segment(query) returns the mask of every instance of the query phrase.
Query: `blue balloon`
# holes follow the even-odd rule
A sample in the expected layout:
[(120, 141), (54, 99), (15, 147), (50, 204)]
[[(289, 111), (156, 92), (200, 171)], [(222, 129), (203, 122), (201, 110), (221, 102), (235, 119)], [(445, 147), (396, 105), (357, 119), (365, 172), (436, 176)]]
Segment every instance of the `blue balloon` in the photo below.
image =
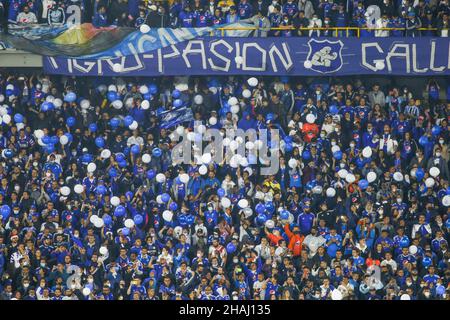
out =
[(274, 119), (274, 114), (272, 113), (268, 113), (266, 116), (266, 120), (269, 121), (270, 119), (270, 121)]
[(439, 285), (436, 287), (436, 291), (437, 295), (442, 295), (444, 294), (446, 290), (444, 286), (443, 285)]
[(183, 101), (180, 99), (176, 99), (175, 101), (174, 99), (173, 105), (175, 108), (179, 108), (183, 105)]
[(50, 138), (50, 143), (55, 144), (59, 143), (59, 138), (57, 136), (53, 136), (51, 137)]
[(337, 112), (339, 111), (337, 106), (335, 105), (331, 105), (329, 108), (329, 112), (334, 115), (335, 114), (339, 113)]
[(160, 148), (154, 148), (152, 151), (152, 155), (155, 157), (160, 157), (162, 154), (162, 152)]
[(136, 144), (132, 146), (131, 149), (131, 153), (135, 154), (135, 155), (140, 153), (140, 149), (139, 145)]
[(124, 206), (120, 205), (115, 208), (114, 215), (117, 217), (122, 217), (126, 214), (126, 210)]
[(11, 208), (7, 205), (2, 205), (0, 209), (0, 212), (3, 218), (6, 219), (8, 218), (11, 212)]
[(175, 89), (174, 91), (173, 89), (172, 96), (174, 99), (178, 99), (181, 95), (181, 92), (179, 90)]
[(125, 160), (125, 155), (122, 153), (117, 153), (115, 156), (115, 158), (117, 162), (121, 162)]
[(73, 92), (68, 92), (64, 97), (64, 101), (69, 102), (74, 102), (76, 99), (76, 94)]
[(280, 216), (281, 219), (283, 220), (287, 220), (289, 217), (290, 212), (286, 210), (282, 210), (284, 211), (281, 211)]
[(129, 235), (130, 231), (128, 228), (124, 227), (123, 229), (122, 227), (122, 235), (127, 236)]
[(97, 124), (95, 123), (91, 123), (89, 126), (89, 130), (92, 132), (96, 132), (98, 127), (97, 128)]
[(138, 225), (142, 223), (143, 221), (143, 217), (142, 215), (136, 214), (133, 218), (134, 221), (136, 225)]
[(433, 136), (438, 136), (441, 132), (441, 127), (437, 125), (436, 125), (432, 127), (432, 132)]
[(292, 143), (286, 143), (285, 146), (285, 152), (291, 152), (293, 150), (293, 146)]
[(425, 174), (424, 169), (420, 168), (417, 168), (416, 173), (416, 179), (419, 181), (421, 181), (424, 177)]
[(255, 208), (255, 211), (259, 214), (261, 214), (265, 212), (265, 208), (264, 204), (260, 203), (258, 203)]
[(51, 138), (48, 136), (43, 136), (41, 139), (44, 144), (48, 144), (51, 143)]
[(87, 153), (83, 155), (82, 158), (82, 162), (87, 163), (88, 163), (92, 162), (93, 158), (94, 157), (90, 154)]
[(408, 238), (402, 238), (399, 243), (401, 245), (399, 246), (403, 248), (405, 247), (409, 247), (410, 243), (410, 242)]
[(112, 223), (112, 219), (111, 216), (110, 216), (106, 214), (102, 217), (102, 218), (105, 224), (106, 225), (110, 225)]
[(14, 153), (13, 152), (11, 149), (5, 149), (4, 152), (4, 156), (9, 159), (12, 158)]
[(153, 179), (156, 175), (155, 171), (152, 169), (151, 169), (147, 171), (146, 174), (147, 178), (149, 179)]
[(149, 88), (149, 92), (150, 94), (155, 95), (158, 91), (158, 89), (156, 85), (155, 84), (151, 84), (147, 87)]
[(293, 142), (293, 140), (291, 136), (285, 136), (284, 139), (285, 143), (288, 144)]
[(262, 225), (263, 224), (267, 221), (267, 217), (266, 215), (262, 213), (263, 214), (258, 214), (257, 218), (257, 222)]
[(125, 147), (123, 151), (123, 154), (127, 156), (130, 154), (130, 148), (129, 147)]
[(306, 160), (310, 160), (311, 158), (311, 154), (309, 150), (304, 150), (302, 154), (302, 159)]
[(118, 174), (117, 169), (113, 168), (110, 168), (109, 172), (109, 176), (113, 178), (116, 177), (117, 177)]
[(424, 135), (425, 136), (421, 136), (419, 139), (419, 144), (423, 146), (427, 145), (429, 142), (429, 141), (428, 137)]
[(224, 189), (223, 188), (219, 188), (217, 191), (217, 195), (220, 197), (224, 197), (226, 193)]
[(227, 244), (226, 249), (227, 253), (230, 254), (234, 253), (236, 250), (236, 246), (231, 242)]
[(124, 161), (118, 162), (119, 167), (123, 168), (127, 167), (127, 163), (126, 160), (122, 160)]
[(63, 135), (67, 136), (69, 142), (72, 142), (73, 141), (73, 137), (71, 133), (66, 133)]
[(178, 208), (178, 206), (176, 202), (171, 202), (169, 206), (169, 209), (173, 211), (176, 211)]
[(275, 209), (274, 204), (273, 206), (273, 202), (268, 202), (266, 203), (265, 204), (265, 208), (269, 213), (273, 213)]
[(110, 123), (111, 127), (116, 128), (120, 125), (120, 120), (117, 118), (112, 118), (110, 121)]
[(14, 115), (14, 121), (17, 123), (23, 123), (24, 118), (22, 114), (18, 113)]
[(424, 257), (422, 261), (422, 265), (426, 268), (428, 268), (432, 263), (432, 259), (429, 257)]
[(151, 93), (149, 92), (143, 95), (144, 100), (146, 100), (150, 101), (152, 97)]
[(113, 91), (109, 91), (107, 94), (107, 99), (111, 102), (115, 101), (118, 99), (118, 95), (117, 92)]
[(105, 141), (103, 137), (98, 137), (95, 139), (95, 143), (98, 148), (103, 148), (105, 145)]
[(106, 187), (103, 185), (98, 185), (96, 189), (96, 193), (99, 194), (104, 195), (107, 191)]
[(9, 90), (5, 90), (7, 91), (5, 92), (7, 97), (8, 97), (14, 94), (14, 91), (10, 89), (7, 89)]
[(55, 150), (55, 148), (54, 144), (50, 143), (45, 146), (45, 151), (50, 154), (51, 152), (52, 154)]
[(55, 108), (53, 103), (48, 101), (46, 101), (41, 104), (41, 111), (45, 112), (50, 111), (55, 109), (53, 108)]
[(369, 184), (367, 180), (366, 179), (362, 179), (358, 182), (358, 186), (363, 190), (367, 189), (367, 188)]
[(71, 127), (75, 125), (76, 119), (73, 117), (69, 117), (68, 119), (67, 117), (66, 124), (70, 127)]
[(333, 153), (333, 157), (337, 160), (341, 160), (342, 158), (342, 151), (339, 150)]
[(163, 193), (161, 196), (161, 200), (165, 203), (167, 203), (170, 199), (170, 195), (166, 193)]
[(126, 198), (131, 199), (132, 199), (134, 195), (132, 191), (129, 191), (125, 193)]
[(124, 125), (128, 127), (129, 126), (133, 123), (134, 119), (131, 115), (127, 115), (124, 119)]

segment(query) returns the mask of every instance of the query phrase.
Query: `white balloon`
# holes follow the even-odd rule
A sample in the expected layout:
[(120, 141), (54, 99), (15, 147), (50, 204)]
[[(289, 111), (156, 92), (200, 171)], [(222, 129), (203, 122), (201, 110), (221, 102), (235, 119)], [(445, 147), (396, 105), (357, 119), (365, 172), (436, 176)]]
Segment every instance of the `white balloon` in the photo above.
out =
[(123, 106), (123, 102), (120, 100), (116, 100), (112, 102), (112, 106), (116, 109), (118, 110), (122, 108)]
[(249, 203), (247, 199), (240, 199), (238, 202), (238, 206), (243, 209), (248, 207), (249, 205)]
[(104, 223), (103, 219), (99, 218), (93, 223), (96, 228), (102, 228), (104, 225)]
[(145, 34), (146, 33), (150, 32), (151, 28), (147, 25), (146, 24), (142, 24), (140, 27), (140, 32)]
[(83, 193), (84, 189), (84, 186), (80, 184), (78, 184), (74, 186), (74, 189), (75, 193), (79, 194)]
[(1, 115), (0, 120), (1, 123), (2, 119), (1, 117), (6, 114), (8, 113), (7, 106), (5, 105), (1, 107), (0, 108), (0, 117)]
[(160, 173), (156, 175), (156, 181), (160, 183), (162, 183), (166, 181), (166, 176), (162, 173)]
[(238, 142), (234, 140), (230, 142), (229, 146), (232, 151), (237, 150), (239, 146)]
[(248, 79), (247, 82), (251, 87), (256, 87), (258, 84), (258, 79), (254, 77), (252, 77)]
[(178, 126), (176, 129), (176, 131), (178, 135), (182, 135), (184, 132), (184, 127), (182, 126)]
[(336, 194), (336, 190), (334, 188), (330, 187), (328, 189), (327, 187), (326, 193), (327, 197), (334, 197)]
[(121, 64), (117, 63), (113, 64), (113, 68), (112, 66), (113, 71), (118, 73), (123, 71), (123, 68)]
[(103, 159), (107, 159), (111, 157), (111, 151), (109, 149), (105, 149), (103, 150), (102, 150), (101, 154), (100, 154)]
[(311, 124), (315, 122), (316, 118), (313, 114), (308, 114), (306, 117), (306, 121)]
[(37, 139), (42, 139), (40, 138), (44, 137), (45, 134), (43, 130), (39, 129), (38, 129), (34, 131), (34, 134)]
[(445, 195), (442, 200), (443, 205), (447, 207), (450, 206), (450, 195)]
[(132, 130), (133, 130), (137, 129), (138, 125), (137, 121), (134, 120), (129, 126), (129, 129)]
[(124, 223), (125, 227), (131, 229), (129, 228), (133, 228), (135, 224), (133, 220), (131, 219), (126, 219)]
[(184, 173), (180, 175), (180, 181), (183, 183), (188, 183), (189, 181), (189, 175), (186, 173)]
[(246, 159), (248, 158), (242, 157), (239, 162), (239, 164), (243, 167), (247, 167), (249, 164), (248, 160)]
[(215, 117), (210, 117), (209, 120), (209, 124), (212, 125), (216, 125), (217, 123), (217, 118)]
[(174, 234), (178, 237), (182, 234), (183, 230), (181, 226), (177, 226), (176, 228), (175, 226), (173, 233), (174, 231)]
[(211, 162), (212, 158), (210, 153), (206, 153), (202, 155), (201, 159), (202, 163), (207, 164), (209, 164)]
[(345, 169), (340, 169), (338, 172), (338, 176), (343, 179), (345, 179), (348, 174), (348, 171)]
[(142, 94), (147, 94), (149, 92), (149, 88), (145, 85), (143, 85), (139, 87), (139, 92)]
[(103, 246), (102, 245), (99, 249), (99, 253), (102, 255), (106, 255), (108, 254), (108, 250), (107, 247)]
[(96, 164), (92, 162), (93, 163), (89, 163), (87, 167), (87, 171), (90, 172), (90, 173), (95, 171), (96, 169)]
[(61, 144), (62, 145), (66, 145), (69, 141), (68, 137), (66, 135), (62, 135), (59, 140)]
[(297, 167), (297, 160), (293, 158), (291, 158), (288, 162), (289, 167), (293, 169)]
[(333, 145), (335, 146), (332, 146), (331, 150), (333, 154), (338, 151), (340, 151), (340, 147), (337, 145)]
[(384, 61), (377, 61), (375, 65), (376, 69), (379, 70), (383, 70), (385, 68), (385, 64)]
[(202, 95), (196, 95), (194, 98), (194, 103), (198, 105), (201, 105), (203, 103), (203, 99), (204, 100)]
[(98, 219), (101, 219), (96, 215), (92, 215), (90, 218), (90, 222), (94, 224)]
[(90, 295), (91, 291), (90, 288), (86, 287), (84, 288), (83, 288), (82, 292), (84, 296), (86, 296)]
[(141, 103), (141, 108), (145, 110), (149, 109), (150, 108), (150, 104), (148, 100), (143, 100)]
[(110, 201), (111, 205), (115, 207), (119, 205), (120, 203), (120, 198), (116, 196), (112, 196), (114, 197), (111, 197)]
[(4, 102), (5, 98), (6, 97), (2, 94), (0, 94), (0, 103)]
[(307, 70), (308, 69), (312, 68), (312, 62), (308, 60), (304, 61), (304, 66)]
[[(411, 297), (407, 294), (402, 294), (400, 298), (400, 300), (404, 301), (411, 300)], [(378, 62), (377, 63), (378, 65)]]
[(368, 173), (366, 178), (369, 183), (370, 183), (376, 180), (377, 178), (377, 176), (375, 172), (372, 171)]
[(245, 98), (250, 98), (251, 96), (251, 91), (248, 89), (244, 89), (242, 93), (242, 96)]
[(247, 146), (245, 147), (249, 150), (253, 150), (255, 148), (255, 144), (251, 141), (248, 141), (245, 146)]
[(172, 221), (173, 215), (173, 213), (171, 211), (167, 210), (165, 210), (162, 215), (164, 220), (169, 222)]
[(4, 114), (6, 115), (3, 115), (2, 119), (5, 124), (9, 124), (11, 121), (11, 116), (8, 114)]
[(402, 173), (400, 172), (395, 172), (393, 175), (394, 180), (398, 182), (404, 181), (403, 180), (404, 178)]
[(316, 187), (315, 185), (312, 189), (312, 192), (315, 194), (321, 194), (323, 190), (322, 186), (318, 185)]
[(412, 244), (409, 248), (409, 253), (413, 255), (414, 255), (416, 254), (418, 250), (417, 246), (413, 245)]
[(239, 111), (239, 105), (234, 105), (232, 106), (231, 106), (230, 110), (233, 114), (237, 114)]
[(228, 104), (231, 106), (238, 104), (238, 99), (236, 97), (232, 97), (228, 99)]
[(143, 154), (142, 157), (142, 162), (147, 164), (148, 163), (152, 162), (151, 161), (151, 156), (148, 154)]
[(88, 109), (90, 106), (90, 104), (89, 100), (85, 99), (83, 99), (80, 103), (81, 108), (84, 109)]
[(230, 199), (229, 199), (225, 197), (224, 196), (221, 200), (221, 204), (223, 208), (227, 208), (231, 206), (231, 203)]
[(348, 183), (352, 183), (355, 182), (356, 179), (354, 175), (349, 173), (349, 174), (346, 175), (345, 179)]
[(363, 156), (363, 157), (368, 158), (370, 158), (372, 154), (372, 149), (368, 146), (364, 148), (362, 152)]
[(131, 96), (129, 99), (128, 97), (125, 101), (125, 105), (130, 108), (130, 106), (131, 108), (134, 100)]
[(18, 131), (19, 131), (25, 127), (25, 124), (23, 123), (17, 123), (16, 126)]
[(206, 166), (205, 165), (201, 165), (199, 168), (199, 172), (201, 175), (205, 175), (206, 174), (208, 170)]
[(435, 183), (435, 180), (432, 178), (430, 177), (425, 180), (425, 185), (429, 188), (433, 187)]
[(109, 85), (107, 91), (110, 91), (117, 92), (117, 88), (114, 84), (110, 84), (112, 85)]
[(60, 192), (63, 196), (67, 196), (69, 195), (71, 191), (69, 187), (65, 186), (64, 186), (60, 188)]
[(269, 221), (268, 219), (265, 223), (265, 226), (269, 229), (270, 229), (274, 228), (275, 224), (274, 221), (269, 219)]
[(439, 168), (435, 167), (431, 167), (429, 171), (429, 172), (432, 177), (436, 177), (439, 176), (440, 172)]
[(63, 103), (63, 101), (61, 99), (57, 98), (53, 101), (54, 106), (57, 108), (61, 107)]
[(343, 296), (340, 290), (336, 289), (334, 289), (331, 294), (332, 301), (333, 300), (342, 300), (343, 298)]

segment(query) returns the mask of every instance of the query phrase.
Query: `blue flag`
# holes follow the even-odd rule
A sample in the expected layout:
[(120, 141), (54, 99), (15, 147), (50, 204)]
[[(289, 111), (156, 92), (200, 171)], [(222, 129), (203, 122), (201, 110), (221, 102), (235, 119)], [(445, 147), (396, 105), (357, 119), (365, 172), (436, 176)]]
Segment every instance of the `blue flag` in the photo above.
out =
[(160, 114), (159, 113), (160, 123), (160, 128), (164, 128), (164, 129), (172, 127), (177, 125), (181, 123), (188, 122), (194, 120), (193, 113), (191, 109), (186, 107), (181, 108), (167, 111)]

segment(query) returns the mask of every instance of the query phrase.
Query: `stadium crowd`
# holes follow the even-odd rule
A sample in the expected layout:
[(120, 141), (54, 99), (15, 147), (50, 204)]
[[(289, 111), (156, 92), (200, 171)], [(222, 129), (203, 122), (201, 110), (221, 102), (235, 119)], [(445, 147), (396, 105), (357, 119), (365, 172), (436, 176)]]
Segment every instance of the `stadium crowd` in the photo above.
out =
[[(449, 146), (450, 95), (444, 96), (437, 82), (431, 79), (422, 92), (413, 92), (406, 83), (367, 87), (359, 80), (321, 79), (306, 83), (301, 78), (269, 77), (248, 79), (243, 77), (134, 79), (57, 77), (42, 75), (25, 76), (6, 69), (0, 73), (0, 299), (34, 300), (99, 299), (149, 300), (184, 299), (218, 300), (239, 299), (374, 300), (435, 299), (450, 300), (450, 275), (448, 242), (450, 229)], [(161, 111), (191, 108), (195, 119), (207, 127), (221, 130), (279, 128), (283, 133), (279, 146), (280, 168), (274, 176), (261, 175), (261, 163), (249, 156), (218, 164), (202, 156), (199, 163), (173, 164), (170, 151), (177, 143), (174, 133), (193, 132), (193, 121), (162, 128)], [(244, 144), (248, 152), (260, 146), (237, 139), (223, 145)]]
[[(335, 27), (352, 27), (361, 28), (359, 35), (363, 37), (374, 36), (382, 37), (391, 36), (437, 36), (448, 37), (450, 8), (448, 0), (367, 0), (363, 1), (301, 0), (297, 1), (291, 0), (223, 0), (155, 1), (121, 0), (0, 0), (0, 18), (5, 31), (7, 23), (30, 24), (43, 23), (53, 25), (60, 25), (64, 23), (77, 23), (92, 22), (95, 27), (104, 27), (112, 25), (135, 27), (146, 24), (152, 27), (204, 27), (241, 21), (250, 23), (263, 32), (254, 32), (259, 36), (279, 36), (283, 37), (302, 36), (349, 36), (359, 34), (354, 30), (347, 31), (343, 30), (335, 31)], [(304, 30), (298, 28), (322, 28), (318, 29)], [(271, 28), (282, 28), (267, 32)]]

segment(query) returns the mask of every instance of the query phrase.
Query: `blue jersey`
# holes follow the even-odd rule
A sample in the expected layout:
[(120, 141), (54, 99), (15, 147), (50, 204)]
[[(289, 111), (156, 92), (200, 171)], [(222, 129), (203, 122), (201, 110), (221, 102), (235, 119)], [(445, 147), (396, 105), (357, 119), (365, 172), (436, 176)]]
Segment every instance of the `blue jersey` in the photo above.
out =
[(181, 27), (189, 28), (190, 27), (194, 27), (194, 24), (195, 14), (192, 12), (181, 11), (179, 15), (179, 23)]
[(238, 7), (238, 14), (240, 19), (247, 19), (251, 17), (252, 13), (252, 6), (248, 3), (240, 3)]
[(198, 27), (206, 27), (210, 25), (211, 20), (211, 16), (209, 12), (210, 11), (197, 11), (195, 14), (195, 26)]
[(298, 5), (292, 2), (291, 3), (287, 2), (287, 3), (283, 5), (283, 14), (287, 14), (290, 18), (293, 18), (298, 12)]
[(16, 21), (17, 17), (20, 12), (22, 7), (26, 2), (25, 0), (11, 0), (9, 1), (8, 20), (15, 21)]

